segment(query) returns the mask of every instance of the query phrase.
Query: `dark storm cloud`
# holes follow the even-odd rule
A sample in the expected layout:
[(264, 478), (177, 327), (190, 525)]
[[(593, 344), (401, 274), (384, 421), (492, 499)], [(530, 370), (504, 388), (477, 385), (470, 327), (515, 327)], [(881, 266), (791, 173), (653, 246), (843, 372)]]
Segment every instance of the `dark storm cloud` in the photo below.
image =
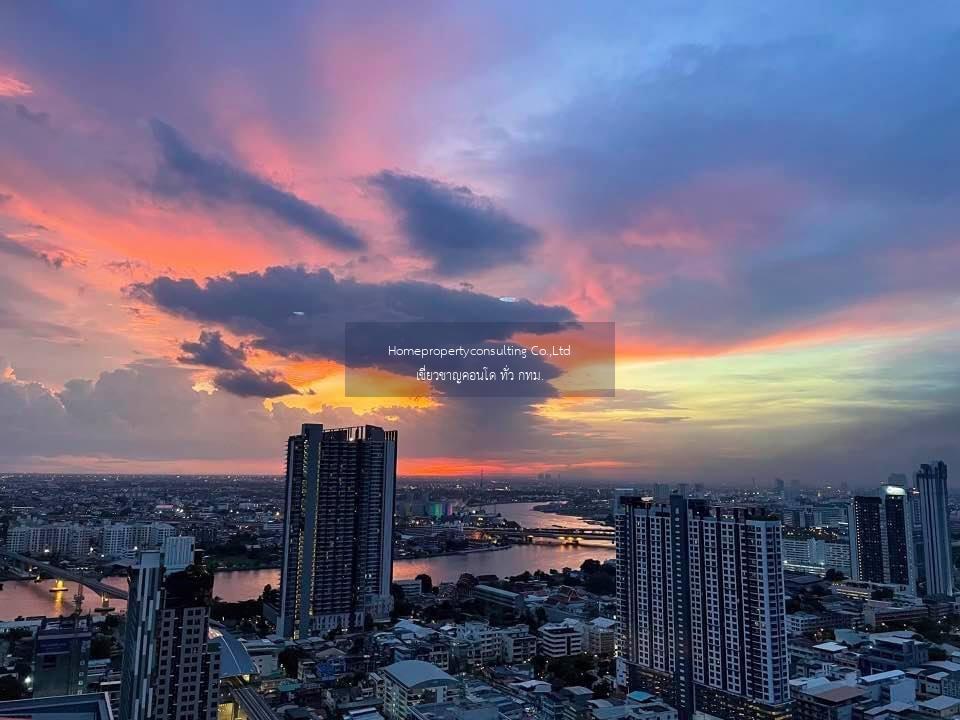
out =
[(344, 323), (350, 321), (381, 321), (385, 322), (430, 321), (451, 323), (450, 334), (442, 338), (410, 338), (411, 342), (506, 340), (504, 322), (528, 323), (531, 332), (542, 331), (543, 324), (575, 321), (573, 313), (565, 307), (536, 304), (525, 300), (507, 304), (492, 296), (465, 290), (455, 290), (436, 284), (410, 281), (371, 283), (336, 278), (326, 269), (311, 270), (301, 267), (271, 267), (262, 272), (236, 273), (210, 278), (202, 285), (191, 279), (176, 279), (165, 276), (131, 286), (132, 294), (168, 312), (201, 322), (216, 323), (238, 335), (253, 337), (252, 346), (283, 355), (302, 355), (343, 361)]
[[(492, 296), (420, 282), (365, 283), (350, 279), (337, 280), (327, 269), (309, 270), (302, 267), (272, 267), (261, 273), (237, 273), (209, 279), (202, 286), (194, 280), (163, 277), (132, 286), (131, 294), (171, 313), (205, 323), (215, 323), (238, 335), (251, 337), (250, 346), (287, 356), (305, 356), (345, 362), (345, 322), (396, 322), (399, 329), (388, 336), (369, 332), (351, 340), (350, 367), (378, 367), (387, 371), (415, 374), (423, 359), (390, 359), (385, 352), (388, 344), (419, 348), (426, 347), (475, 346), (491, 341), (506, 342), (515, 331), (543, 335), (558, 331), (576, 318), (565, 307), (540, 305), (525, 301), (505, 303)], [(557, 393), (549, 381), (559, 376), (558, 369), (538, 358), (528, 358), (525, 369), (539, 370), (542, 382), (516, 383), (510, 394), (527, 398), (548, 398)], [(433, 370), (462, 370), (464, 360), (447, 358), (430, 362)], [(444, 391), (454, 396), (467, 391), (464, 387), (451, 387)], [(223, 384), (224, 389), (235, 391), (237, 384)]]
[(253, 174), (232, 165), (221, 159), (204, 155), (194, 149), (176, 129), (159, 120), (152, 120), (151, 127), (160, 151), (161, 162), (153, 188), (159, 194), (170, 197), (192, 196), (212, 204), (221, 204), (245, 207), (275, 219), (335, 249), (352, 251), (363, 250), (367, 245), (359, 233), (333, 214)]
[(226, 370), (216, 374), (213, 381), (215, 386), (234, 395), (241, 397), (249, 397), (270, 398), (299, 393), (296, 389), (284, 380), (274, 371), (258, 371), (245, 367), (238, 370)]
[(381, 191), (395, 210), (400, 214), (402, 227), (413, 249), (419, 254), (432, 260), (437, 273), (445, 276), (458, 275), (523, 261), (540, 238), (536, 230), (519, 222), (495, 206), (491, 200), (476, 194), (467, 187), (452, 185), (424, 177), (385, 171), (369, 178), (369, 182)]
[(284, 380), (276, 371), (268, 370), (258, 371), (246, 365), (247, 352), (243, 347), (235, 347), (224, 341), (220, 332), (212, 330), (202, 330), (196, 342), (184, 341), (180, 346), (182, 353), (177, 359), (180, 363), (216, 368), (220, 370), (213, 378), (213, 383), (217, 388), (242, 398), (256, 397), (261, 398), (270, 398), (299, 393), (296, 389)]
[(186, 341), (180, 344), (180, 348), (183, 354), (177, 358), (180, 363), (200, 365), (226, 370), (237, 370), (245, 368), (246, 353), (242, 347), (233, 347), (224, 341), (220, 332), (208, 330), (202, 330), (196, 342)]

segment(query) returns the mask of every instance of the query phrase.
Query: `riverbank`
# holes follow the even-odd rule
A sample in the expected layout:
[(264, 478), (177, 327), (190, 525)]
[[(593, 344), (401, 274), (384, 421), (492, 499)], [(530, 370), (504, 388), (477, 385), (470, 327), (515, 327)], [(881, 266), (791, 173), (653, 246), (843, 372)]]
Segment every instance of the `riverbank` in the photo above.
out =
[[(565, 545), (553, 543), (518, 544), (499, 548), (498, 552), (481, 551), (426, 558), (395, 559), (394, 580), (414, 579), (421, 574), (429, 575), (435, 584), (442, 582), (455, 582), (464, 572), (476, 575), (491, 574), (506, 577), (519, 575), (526, 571), (579, 568), (587, 558), (604, 562), (615, 555), (613, 543), (595, 540), (596, 544)], [(55, 583), (51, 579), (36, 584), (32, 580), (6, 581), (0, 593), (0, 620), (31, 616), (71, 614), (73, 610), (72, 593), (49, 593)], [(279, 566), (248, 570), (218, 570), (214, 577), (214, 594), (228, 603), (258, 598), (266, 585), (279, 587), (280, 575)], [(498, 506), (505, 519), (512, 520), (524, 527), (551, 527), (557, 524), (547, 522), (556, 518), (563, 527), (592, 527), (588, 521), (572, 517), (547, 515), (532, 510), (536, 502)], [(84, 590), (83, 611), (91, 611), (100, 605), (100, 598), (92, 591)], [(106, 583), (126, 590), (126, 576), (122, 574), (103, 578)], [(126, 609), (123, 601), (111, 600), (110, 604), (117, 612)]]
[(437, 558), (490, 552), (506, 550), (514, 546), (512, 545), (495, 545), (495, 546), (458, 550), (445, 551), (436, 553), (430, 553), (422, 555), (415, 555), (395, 557), (395, 561), (410, 560), (428, 560), (432, 558)]
[(609, 509), (605, 508), (601, 510), (590, 508), (584, 508), (575, 506), (571, 507), (568, 501), (559, 501), (538, 505), (534, 505), (533, 510), (537, 512), (560, 515), (567, 517), (575, 517), (583, 520), (593, 525), (597, 525), (605, 527), (612, 527), (613, 525), (610, 519)]

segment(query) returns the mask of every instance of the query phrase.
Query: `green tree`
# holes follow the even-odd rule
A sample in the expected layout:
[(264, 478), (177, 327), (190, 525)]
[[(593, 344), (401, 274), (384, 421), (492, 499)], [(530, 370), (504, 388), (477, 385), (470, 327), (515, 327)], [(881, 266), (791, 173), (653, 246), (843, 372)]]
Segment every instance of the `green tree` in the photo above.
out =
[(602, 565), (598, 560), (592, 559), (586, 559), (581, 565), (580, 571), (587, 575), (591, 575), (600, 571), (602, 566)]
[(98, 634), (93, 639), (91, 643), (90, 653), (90, 657), (94, 659), (106, 659), (111, 657), (113, 645), (113, 638), (107, 635)]
[(594, 694), (594, 699), (607, 699), (610, 695), (612, 688), (609, 682), (605, 680), (601, 680), (594, 685), (592, 689)]
[(402, 616), (409, 615), (412, 611), (412, 605), (406, 599), (403, 589), (394, 582), (391, 586), (391, 595), (393, 599), (394, 606), (391, 612), (391, 618), (395, 621)]
[(540, 625), (546, 624), (548, 619), (546, 611), (543, 607), (537, 607), (535, 613), (536, 620), (539, 626)]
[(10, 676), (0, 677), (0, 700), (15, 700), (25, 698), (28, 694), (22, 684), (16, 677)]
[(593, 656), (585, 653), (576, 655), (551, 659), (547, 665), (547, 672), (555, 688), (576, 685), (590, 687), (594, 679), (593, 672), (595, 665)]
[(585, 583), (585, 587), (589, 592), (600, 595), (613, 595), (616, 591), (616, 580), (614, 575), (602, 570), (588, 576)]
[(475, 576), (469, 573), (462, 573), (457, 582), (458, 589), (469, 591), (477, 586), (478, 582)]
[(294, 647), (290, 647), (285, 649), (278, 654), (278, 663), (284, 670), (286, 676), (295, 678), (298, 675), (299, 661), (306, 655), (302, 649)]

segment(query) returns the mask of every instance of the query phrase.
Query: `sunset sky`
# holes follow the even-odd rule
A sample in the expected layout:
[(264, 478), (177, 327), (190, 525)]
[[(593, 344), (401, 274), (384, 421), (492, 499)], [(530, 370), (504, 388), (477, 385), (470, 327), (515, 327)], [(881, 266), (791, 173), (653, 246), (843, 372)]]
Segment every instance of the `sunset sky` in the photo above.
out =
[[(960, 463), (960, 7), (954, 3), (723, 2), (457, 2), (221, 3), (7, 2), (0, 4), (0, 471), (280, 473), (284, 439), (306, 421), (333, 426), (370, 423), (400, 430), (400, 471), (408, 476), (561, 473), (568, 478), (712, 483), (796, 478), (808, 486), (874, 484), (932, 458)], [(615, 398), (346, 398), (341, 341), (344, 320), (615, 321), (617, 345)]]

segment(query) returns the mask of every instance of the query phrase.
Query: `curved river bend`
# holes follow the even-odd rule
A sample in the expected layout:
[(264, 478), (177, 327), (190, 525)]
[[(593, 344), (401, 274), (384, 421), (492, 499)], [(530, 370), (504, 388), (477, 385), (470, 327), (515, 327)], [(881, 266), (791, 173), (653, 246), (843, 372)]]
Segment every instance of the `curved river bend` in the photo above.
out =
[[(525, 571), (578, 568), (584, 560), (591, 558), (603, 561), (614, 556), (613, 544), (597, 541), (591, 544), (575, 546), (546, 543), (513, 546), (504, 550), (419, 559), (396, 560), (394, 564), (394, 579), (411, 579), (422, 573), (428, 574), (434, 582), (454, 581), (465, 571), (475, 575), (494, 574), (502, 577), (520, 574)], [(37, 615), (55, 616), (72, 612), (76, 585), (68, 585), (67, 592), (49, 593), (56, 581), (46, 580), (40, 583), (29, 581), (6, 581), (0, 595), (0, 620)], [(276, 587), (279, 583), (279, 569), (220, 572), (216, 574), (214, 592), (225, 601), (239, 601), (258, 597), (267, 583)], [(596, 527), (581, 518), (534, 511), (532, 507), (543, 503), (514, 503), (500, 505), (496, 508), (504, 518), (518, 522), (522, 527), (552, 527), (575, 528)], [(98, 596), (91, 591), (84, 589), (83, 610), (88, 611), (98, 606)], [(125, 588), (127, 580), (121, 576), (103, 580), (109, 584)], [(124, 601), (111, 600), (111, 606), (120, 611), (125, 607)]]

